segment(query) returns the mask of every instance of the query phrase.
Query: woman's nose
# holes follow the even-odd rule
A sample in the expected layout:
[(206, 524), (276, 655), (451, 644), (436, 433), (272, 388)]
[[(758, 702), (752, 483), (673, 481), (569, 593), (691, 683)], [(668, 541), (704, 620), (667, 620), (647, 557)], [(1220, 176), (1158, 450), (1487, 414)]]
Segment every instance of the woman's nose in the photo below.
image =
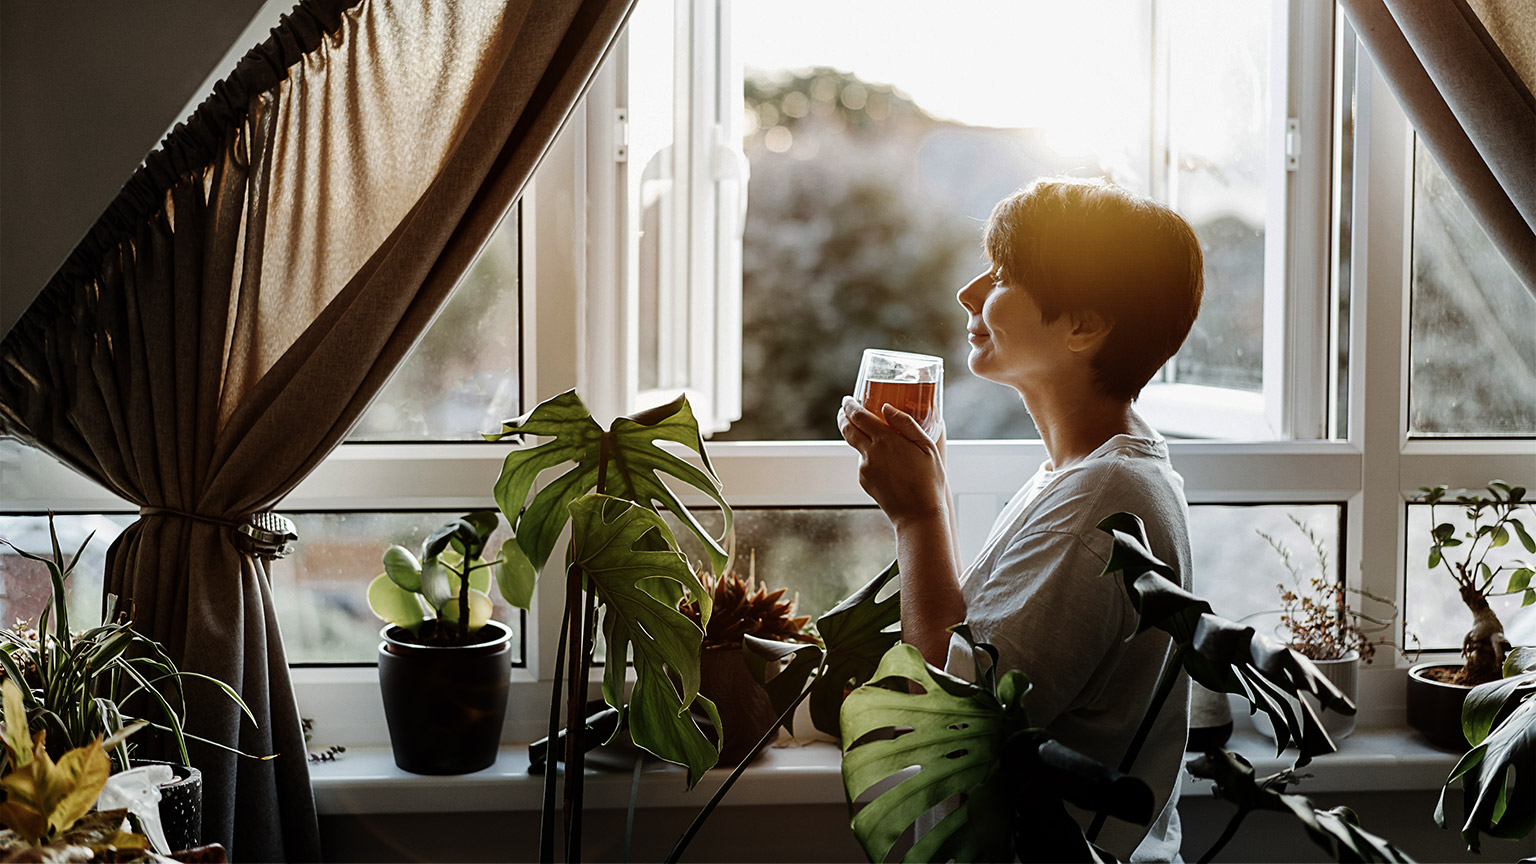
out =
[(957, 300), (966, 311), (972, 314), (978, 314), (992, 281), (992, 271), (988, 270), (977, 276), (957, 292)]

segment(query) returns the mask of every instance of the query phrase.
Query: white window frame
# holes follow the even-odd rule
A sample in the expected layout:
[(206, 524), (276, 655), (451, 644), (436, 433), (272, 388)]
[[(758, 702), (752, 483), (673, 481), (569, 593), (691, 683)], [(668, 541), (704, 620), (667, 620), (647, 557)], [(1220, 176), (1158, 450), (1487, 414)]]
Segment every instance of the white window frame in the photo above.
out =
[[(1177, 441), (1170, 447), (1192, 503), (1331, 503), (1345, 506), (1343, 572), (1350, 585), (1403, 602), (1406, 499), (1421, 485), (1479, 488), (1491, 477), (1528, 478), (1536, 474), (1536, 439), (1410, 439), (1407, 434), (1408, 320), (1413, 135), (1403, 114), (1363, 50), (1357, 53), (1356, 127), (1351, 212), (1354, 243), (1348, 270), (1351, 309), (1348, 436), (1345, 440)], [(612, 114), (591, 107), (614, 82), (600, 81), (545, 160), (524, 199), (522, 257), (524, 278), (523, 395), (525, 407), (572, 386), (591, 387), (593, 408), (611, 414), (622, 406), (608, 356), (599, 352), (615, 320), (594, 313), (596, 287), (618, 279), (618, 257), (601, 254), (623, 236), (623, 224), (596, 218), (617, 211), (596, 179), (623, 164), (593, 154), (623, 139)], [(488, 507), (491, 486), (510, 444), (343, 444), (279, 506), (293, 511)], [(713, 443), (709, 452), (733, 506), (867, 506), (851, 453), (839, 442)], [(949, 447), (962, 554), (973, 555), (1003, 502), (1045, 457), (1039, 441), (956, 441)], [(363, 745), (387, 742), (374, 670), (365, 668), (296, 668), (292, 676), (303, 715), (316, 718), (328, 739)], [(121, 512), (132, 507), (49, 458), (0, 446), (0, 512)], [(542, 738), (562, 597), (558, 577), (541, 581), (528, 623), (526, 667), (513, 670), (513, 694), (505, 741)], [(1361, 671), (1363, 723), (1401, 723), (1404, 660), (1396, 658)], [(1328, 284), (1330, 238), (1311, 238), (1287, 251), (1291, 284)], [(1328, 186), (1291, 177), (1291, 220), (1332, 225)], [(1292, 346), (1289, 355), (1314, 354), (1328, 341), (1326, 321)], [(1319, 404), (1329, 387), (1313, 372), (1293, 389)], [(1316, 324), (1323, 291), (1292, 314)], [(1313, 3), (1287, 0), (1289, 12), (1317, 24)], [(1352, 35), (1340, 16), (1333, 51)], [(1335, 165), (1324, 150), (1303, 160)], [(1319, 420), (1296, 413), (1291, 428)]]

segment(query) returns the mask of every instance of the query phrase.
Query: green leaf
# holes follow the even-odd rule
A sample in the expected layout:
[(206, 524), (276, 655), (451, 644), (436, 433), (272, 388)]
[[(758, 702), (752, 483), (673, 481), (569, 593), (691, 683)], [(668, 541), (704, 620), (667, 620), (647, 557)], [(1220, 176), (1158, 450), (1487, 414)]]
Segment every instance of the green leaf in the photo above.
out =
[(449, 601), (457, 596), (452, 575), (447, 566), (439, 555), (423, 556), (421, 576), (421, 595), (430, 609), (439, 612)]
[(1023, 705), (1031, 685), (1021, 671), (1009, 670), (993, 688), (963, 681), (924, 663), (915, 647), (897, 643), (883, 657), (872, 681), (851, 692), (842, 709), (843, 775), (849, 802), (914, 766), (919, 770), (887, 789), (854, 816), (852, 828), (871, 861), (883, 861), (900, 836), (923, 814), (957, 795), (963, 799), (909, 850), (903, 861), (956, 860), (960, 861), (1025, 860), (1096, 860), (1080, 828), (1061, 804), (1064, 800), (1088, 810), (1100, 810), (1143, 825), (1151, 818), (1152, 793), (1143, 781), (1121, 774), (1046, 737), (1043, 730), (1030, 727)]
[(1507, 544), (1509, 540), (1509, 532), (1506, 527), (1501, 525), (1494, 529), (1492, 533), (1491, 547), (1496, 548), (1501, 547)]
[(525, 610), (530, 607), (536, 580), (536, 570), (525, 552), (515, 539), (509, 539), (501, 546), (500, 561), (494, 568), (494, 574), (502, 597), (510, 605)]
[[(769, 640), (746, 634), (743, 638), (743, 657), (748, 670), (767, 693), (776, 716), (781, 715), (804, 691), (810, 676), (817, 669), (825, 655), (824, 649), (818, 644), (784, 642)], [(768, 665), (781, 663), (787, 657), (790, 662), (781, 668), (773, 678), (767, 678)], [(792, 735), (794, 718), (792, 713), (781, 726)]]
[(406, 591), (419, 592), (421, 588), (421, 567), (416, 557), (405, 547), (393, 544), (383, 553), (383, 564), (385, 572), (394, 583)]
[(1522, 521), (1518, 519), (1511, 519), (1509, 523), (1514, 529), (1524, 549), (1529, 553), (1536, 553), (1536, 541), (1524, 526)]
[(1455, 527), (1453, 523), (1445, 522), (1438, 525), (1433, 529), (1432, 534), (1434, 538), (1442, 540), (1447, 539), (1453, 536), (1455, 532)]
[(401, 588), (386, 574), (379, 574), (370, 584), (367, 591), (368, 604), (373, 613), (381, 619), (415, 632), (426, 619), (426, 613), (419, 594)]
[(1441, 561), (1442, 556), (1440, 546), (1437, 545), (1432, 547), (1429, 553), (1427, 565), (1431, 570), (1438, 566)]
[(1525, 698), (1511, 715), (1463, 757), (1446, 781), (1436, 813), (1437, 823), (1444, 825), (1443, 801), (1451, 783), (1459, 779), (1462, 783), (1465, 819), (1461, 833), (1470, 850), (1479, 852), (1480, 834), (1507, 839), (1519, 839), (1527, 835), (1536, 823), (1536, 783), (1531, 782), (1529, 765), (1536, 764), (1536, 698)]
[(810, 712), (814, 728), (834, 736), (840, 734), (839, 712), (846, 692), (868, 680), (873, 675), (886, 651), (899, 641), (900, 600), (898, 592), (883, 599), (877, 599), (882, 590), (900, 575), (898, 564), (894, 561), (880, 573), (833, 608), (817, 619), (817, 630), (826, 645), (825, 671), (812, 685)]
[[(1523, 698), (1536, 688), (1536, 671), (1521, 671), (1520, 667), (1531, 663), (1532, 649), (1525, 649), (1519, 656), (1514, 651), (1506, 659), (1504, 670), (1507, 677), (1473, 687), (1464, 698), (1461, 714), (1463, 734), (1470, 745), (1481, 744), (1492, 730), (1495, 719), (1511, 700)], [(1516, 664), (1512, 669), (1511, 660)]]
[(1135, 515), (1121, 512), (1112, 515), (1098, 522), (1098, 529), (1110, 534), (1114, 542), (1110, 557), (1101, 575), (1119, 572), (1133, 607), (1139, 616), (1136, 634), (1155, 627), (1171, 634), (1177, 643), (1186, 644), (1193, 638), (1195, 626), (1201, 615), (1211, 611), (1209, 603), (1178, 586), (1176, 572), (1151, 552), (1142, 521)]
[(1512, 573), (1508, 585), (1506, 589), (1507, 593), (1512, 593), (1525, 590), (1529, 587), (1532, 576), (1536, 575), (1531, 568), (1516, 568)]
[(1218, 750), (1187, 762), (1189, 773), (1197, 778), (1213, 780), (1215, 796), (1234, 803), (1238, 808), (1233, 817), (1234, 823), (1252, 812), (1261, 810), (1288, 814), (1299, 822), (1311, 840), (1337, 861), (1385, 862), (1411, 864), (1412, 859), (1388, 841), (1361, 829), (1357, 815), (1346, 806), (1319, 811), (1311, 800), (1303, 796), (1284, 792), (1286, 783), (1295, 781), (1289, 771), (1257, 779), (1250, 763), (1238, 754)]
[[(853, 801), (877, 784), (916, 765), (921, 769), (872, 801), (853, 817), (852, 827), (870, 861), (883, 861), (899, 838), (920, 816), (953, 796), (964, 793), (965, 800), (933, 828), (903, 860), (1003, 861), (1013, 859), (1012, 829), (1001, 759), (1006, 730), (1004, 712), (993, 694), (926, 665), (917, 649), (904, 643), (893, 646), (882, 659), (872, 681), (849, 694), (842, 708), (843, 777), (848, 799)], [(860, 741), (873, 732), (907, 727), (913, 731), (885, 740)], [(907, 680), (918, 683), (922, 693), (905, 693)], [(892, 678), (898, 690), (877, 686)]]
[[(618, 418), (607, 433), (596, 423), (574, 391), (567, 391), (540, 404), (523, 417), (504, 421), (502, 431), (483, 436), (492, 441), (511, 436), (548, 436), (553, 439), (534, 447), (509, 452), (494, 490), (494, 497), (535, 569), (541, 571), (553, 550), (568, 513), (570, 503), (597, 486), (601, 463), (607, 460), (604, 493), (625, 498), (654, 511), (657, 501), (681, 521), (704, 545), (714, 573), (727, 572), (728, 556), (720, 542), (732, 531), (732, 516), (704, 450), (697, 424), (684, 397), (628, 418)], [(720, 540), (710, 535), (661, 479), (663, 473), (705, 493), (719, 505), (725, 519)], [(568, 463), (575, 464), (527, 501), (534, 481), (541, 471)], [(658, 446), (667, 440), (690, 448), (703, 461), (703, 470)]]
[[(719, 743), (707, 740), (687, 711), (698, 695), (703, 630), (674, 606), (659, 601), (644, 585), (648, 580), (669, 580), (680, 584), (698, 599), (702, 619), (707, 625), (711, 599), (682, 555), (675, 551), (675, 542), (664, 521), (656, 513), (633, 503), (605, 495), (588, 495), (570, 504), (572, 520), (571, 559), (585, 573), (588, 584), (604, 608), (602, 620), (607, 646), (604, 693), (611, 706), (623, 709), (622, 679), (631, 646), (636, 680), (629, 702), (628, 718), (631, 737), (637, 745), (666, 760), (687, 766), (690, 789), (718, 761)], [(667, 541), (668, 550), (642, 549), (642, 539), (653, 531)], [(699, 700), (707, 714), (715, 709), (705, 700)]]

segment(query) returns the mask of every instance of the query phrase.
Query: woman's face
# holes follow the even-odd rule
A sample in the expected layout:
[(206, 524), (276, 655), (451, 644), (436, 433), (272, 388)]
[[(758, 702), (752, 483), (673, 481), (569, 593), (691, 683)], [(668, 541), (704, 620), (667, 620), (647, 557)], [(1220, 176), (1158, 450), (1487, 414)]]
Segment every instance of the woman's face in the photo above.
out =
[(967, 339), (971, 349), (968, 359), (969, 368), (975, 375), (1021, 390), (1038, 376), (1056, 373), (1072, 353), (1066, 347), (1066, 337), (1070, 331), (1069, 316), (1063, 315), (1050, 324), (1043, 323), (1041, 309), (1026, 290), (1001, 279), (999, 268), (994, 268), (979, 275), (957, 293), (957, 299), (968, 314)]

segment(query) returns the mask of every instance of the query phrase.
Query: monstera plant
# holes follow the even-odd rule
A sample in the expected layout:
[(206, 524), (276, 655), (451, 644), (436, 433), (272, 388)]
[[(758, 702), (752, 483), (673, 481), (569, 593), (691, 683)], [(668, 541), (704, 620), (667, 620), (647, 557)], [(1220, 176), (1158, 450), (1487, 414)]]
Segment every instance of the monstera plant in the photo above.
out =
[[(711, 601), (656, 507), (665, 508), (703, 543), (713, 573), (727, 572), (728, 557), (723, 542), (733, 529), (731, 513), (704, 449), (698, 427), (685, 398), (615, 421), (607, 430), (598, 424), (573, 390), (545, 401), (486, 437), (489, 441), (536, 436), (548, 440), (508, 454), (494, 489), (495, 501), (513, 529), (515, 540), (502, 548), (503, 566), (535, 574), (544, 570), (567, 523), (572, 530), (563, 565), (566, 595), (557, 660), (570, 691), (566, 707), (565, 763), (566, 856), (579, 861), (586, 693), (598, 613), (606, 646), (602, 692), (607, 704), (624, 712), (628, 733), (637, 746), (686, 768), (690, 788), (718, 759), (720, 746), (691, 719), (689, 708), (700, 709), (718, 731), (721, 723), (713, 704), (699, 695), (699, 655)], [(721, 537), (711, 535), (662, 479), (662, 474), (697, 490), (717, 503), (724, 517)], [(554, 859), (554, 771), (546, 771), (541, 859)], [(552, 695), (548, 741), (559, 740), (561, 683), (558, 672)], [(699, 623), (677, 608), (685, 590), (698, 601)], [(535, 479), (544, 471), (559, 468), (564, 471), (534, 493)], [(703, 463), (700, 468), (668, 448), (674, 444), (691, 452)], [(625, 674), (632, 661), (636, 680), (626, 700)]]
[[(871, 681), (850, 693), (841, 710), (844, 780), (850, 806), (871, 789), (917, 767), (854, 814), (853, 828), (871, 861), (885, 860), (903, 833), (923, 816), (960, 795), (959, 801), (908, 850), (903, 860), (1104, 860), (1108, 853), (1093, 844), (1109, 815), (1143, 824), (1152, 817), (1150, 791), (1130, 773), (1156, 717), (1183, 673), (1215, 692), (1240, 694), (1274, 722), (1278, 753), (1294, 740), (1299, 750), (1296, 767), (1334, 748), (1315, 711), (1299, 694), (1312, 693), (1323, 709), (1352, 713), (1355, 709), (1307, 659), (1281, 643), (1213, 614), (1208, 603), (1178, 586), (1171, 568), (1152, 554), (1139, 518), (1122, 512), (1098, 525), (1113, 537), (1113, 550), (1103, 575), (1117, 573), (1139, 618), (1136, 633), (1155, 628), (1170, 634), (1174, 648), (1142, 722), (1119, 765), (1112, 769), (1066, 748), (1027, 720), (1029, 681), (1018, 669), (996, 676), (995, 655), (986, 644), (972, 647), (995, 662), (978, 665), (975, 684), (926, 665), (913, 647), (899, 644), (888, 651)], [(1298, 816), (1313, 839), (1344, 860), (1405, 860), (1393, 846), (1353, 825), (1341, 814), (1317, 810), (1299, 796), (1262, 801), (1250, 794), (1232, 822), (1235, 826), (1253, 808), (1283, 809)], [(1061, 807), (1064, 800), (1099, 814), (1085, 833)], [(1274, 792), (1292, 779), (1289, 773), (1252, 782)]]
[(1436, 824), (1445, 828), (1444, 802), (1452, 784), (1458, 780), (1462, 783), (1465, 820), (1460, 831), (1470, 851), (1479, 852), (1481, 832), (1500, 839), (1522, 839), (1536, 829), (1536, 785), (1530, 776), (1530, 766), (1536, 763), (1536, 679), (1536, 648), (1516, 648), (1509, 652), (1503, 668), (1504, 678), (1472, 688), (1463, 703), (1462, 718), (1465, 737), (1473, 746), (1459, 761), (1444, 785), (1434, 813)]

